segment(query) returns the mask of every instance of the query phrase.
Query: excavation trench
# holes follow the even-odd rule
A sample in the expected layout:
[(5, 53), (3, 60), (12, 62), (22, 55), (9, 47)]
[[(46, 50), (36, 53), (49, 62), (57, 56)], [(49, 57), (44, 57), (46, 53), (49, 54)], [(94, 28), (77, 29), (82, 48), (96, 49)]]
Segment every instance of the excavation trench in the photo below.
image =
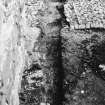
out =
[[(57, 19), (53, 20), (55, 21), (46, 25), (45, 23), (43, 27), (42, 26), (38, 26), (42, 28), (42, 32), (38, 38), (38, 39), (37, 43), (33, 43), (35, 44), (33, 51), (33, 53), (29, 53), (32, 59), (33, 57), (34, 61), (31, 66), (31, 67), (26, 69), (23, 76), (22, 85), (23, 92), (20, 93), (20, 97), (21, 103), (20, 105), (25, 105), (27, 104), (32, 105), (33, 103), (36, 105), (43, 105), (47, 104), (54, 105), (62, 105), (67, 104), (71, 105), (75, 100), (74, 101), (69, 97), (72, 97), (75, 93), (76, 86), (78, 82), (78, 81), (83, 79), (81, 75), (85, 70), (84, 64), (88, 65), (93, 71), (92, 72), (96, 75), (98, 75), (94, 69), (98, 69), (98, 66), (100, 62), (93, 62), (97, 59), (98, 61), (97, 53), (95, 57), (94, 56), (95, 52), (96, 52), (100, 55), (98, 51), (98, 47), (92, 52), (91, 45), (92, 44), (95, 49), (95, 47), (94, 46), (99, 46), (94, 42), (97, 41), (100, 47), (100, 43), (104, 37), (104, 33), (105, 32), (101, 33), (102, 30), (96, 31), (98, 30), (86, 29), (76, 29), (70, 30), (70, 25), (66, 20), (66, 18), (64, 14), (64, 10), (63, 6), (59, 5), (61, 6), (55, 6), (57, 7), (57, 11), (59, 11), (60, 15), (58, 15)], [(37, 77), (36, 74), (39, 75), (38, 73), (41, 73), (41, 76)], [(40, 56), (35, 58), (35, 54)], [(69, 26), (68, 27), (66, 31), (65, 26)], [(91, 58), (91, 53), (93, 54), (93, 58)], [(38, 58), (38, 62), (34, 60)], [(30, 83), (28, 83), (28, 78), (30, 81)], [(39, 48), (37, 50), (37, 52), (35, 48)], [(103, 56), (105, 55), (102, 52)], [(32, 78), (29, 77), (33, 76), (32, 77)], [(45, 22), (46, 23), (46, 19)]]
[[(46, 59), (40, 59), (41, 64), (36, 63), (32, 64), (32, 67), (25, 71), (29, 71), (32, 73), (39, 70), (43, 71), (44, 75), (40, 78), (35, 78), (34, 80), (36, 79), (40, 81), (40, 82), (43, 81), (44, 76), (46, 77), (46, 81), (45, 85), (36, 87), (35, 88), (35, 84), (30, 87), (34, 87), (34, 90), (26, 90), (24, 94), (26, 94), (26, 99), (22, 97), (21, 99), (24, 101), (26, 100), (25, 104), (28, 103), (32, 104), (33, 102), (37, 105), (41, 104), (42, 102), (47, 104), (48, 103), (51, 105), (58, 105), (69, 104), (75, 101), (69, 99), (73, 95), (79, 80), (83, 80), (84, 79), (80, 76), (83, 72), (87, 72), (86, 68), (90, 68), (92, 72), (92, 76), (93, 74), (96, 76), (104, 80), (105, 79), (104, 74), (105, 73), (100, 71), (99, 66), (100, 64), (104, 64), (105, 62), (104, 57), (105, 59), (104, 50), (104, 31), (105, 30), (101, 29), (97, 31), (97, 29), (93, 29), (73, 30), (68, 30), (68, 32), (65, 28), (64, 30), (59, 30), (62, 32), (55, 34), (57, 35), (56, 37), (52, 36), (44, 36), (39, 38), (39, 43), (37, 43), (37, 44), (39, 48), (39, 54), (43, 55), (44, 54), (46, 55)], [(60, 21), (57, 22), (59, 23), (56, 22), (62, 29)], [(23, 82), (22, 86), (26, 80), (24, 78)], [(83, 66), (87, 64), (87, 67)], [(35, 50), (34, 53), (36, 53)], [(67, 96), (69, 97), (64, 97)]]

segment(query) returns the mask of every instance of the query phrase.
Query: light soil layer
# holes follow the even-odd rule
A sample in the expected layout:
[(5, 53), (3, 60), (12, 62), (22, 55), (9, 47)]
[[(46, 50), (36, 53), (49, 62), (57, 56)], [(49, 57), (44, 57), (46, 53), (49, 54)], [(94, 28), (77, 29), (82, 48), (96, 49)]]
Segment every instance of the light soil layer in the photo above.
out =
[[(58, 91), (57, 85), (59, 77), (58, 78), (58, 74), (59, 62), (58, 64), (59, 55), (58, 50), (59, 52), (59, 35), (61, 26), (60, 19), (61, 16), (60, 16), (59, 12), (56, 7), (58, 5), (59, 7), (59, 2), (55, 2), (47, 1), (49, 2), (44, 2), (45, 7), (49, 7), (44, 11), (43, 7), (42, 9), (39, 9), (38, 14), (35, 16), (32, 14), (31, 16), (31, 20), (27, 19), (27, 22), (30, 21), (29, 27), (35, 29), (33, 28), (36, 27), (40, 28), (41, 32), (37, 38), (37, 39), (35, 42), (33, 38), (29, 41), (33, 40), (33, 43), (31, 44), (27, 45), (29, 46), (27, 51), (27, 47), (26, 46), (27, 54), (27, 58), (29, 61), (29, 62), (27, 61), (25, 70), (24, 71), (21, 84), (21, 89), (19, 94), (20, 98), (20, 105), (46, 105), (44, 104), (56, 105), (58, 102), (56, 100), (58, 97), (57, 89)], [(32, 24), (33, 20), (36, 19), (37, 18), (32, 18), (32, 17), (37, 17), (39, 23), (35, 26), (35, 22), (33, 26)], [(31, 4), (33, 9), (34, 8), (33, 4)], [(30, 9), (30, 5), (29, 7), (27, 5), (27, 9), (28, 8)], [(30, 11), (31, 13), (35, 11)], [(31, 49), (30, 50), (30, 46), (29, 45), (31, 45)], [(33, 35), (35, 36), (34, 33)], [(41, 2), (43, 2), (42, 0)]]
[(64, 71), (65, 78), (64, 79), (64, 90), (65, 94), (64, 105), (104, 105), (105, 101), (104, 99), (105, 97), (105, 76), (105, 72), (103, 71), (99, 67), (100, 64), (105, 64), (105, 53), (104, 55), (105, 49), (105, 30), (101, 29), (93, 29), (85, 30), (87, 29), (81, 30), (75, 30), (69, 31), (69, 29), (65, 28), (67, 29), (62, 29), (62, 33), (61, 31), (62, 37), (62, 44), (63, 42), (62, 49), (62, 59)]

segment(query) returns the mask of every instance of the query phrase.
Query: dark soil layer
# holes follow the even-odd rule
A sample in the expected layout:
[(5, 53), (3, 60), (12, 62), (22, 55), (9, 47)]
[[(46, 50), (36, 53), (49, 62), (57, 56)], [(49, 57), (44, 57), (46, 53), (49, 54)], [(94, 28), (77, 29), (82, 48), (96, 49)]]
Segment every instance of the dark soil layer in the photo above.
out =
[(105, 64), (105, 56), (104, 52), (105, 48), (104, 49), (105, 38), (104, 33), (105, 31), (100, 29), (78, 30), (69, 31), (66, 29), (62, 31), (62, 44), (63, 42), (62, 50), (63, 48), (62, 52), (63, 66), (65, 74), (64, 84), (65, 98), (64, 105), (104, 105), (105, 99), (104, 101), (105, 95), (105, 81), (104, 83), (105, 77), (105, 72), (100, 69), (99, 66), (101, 64)]

